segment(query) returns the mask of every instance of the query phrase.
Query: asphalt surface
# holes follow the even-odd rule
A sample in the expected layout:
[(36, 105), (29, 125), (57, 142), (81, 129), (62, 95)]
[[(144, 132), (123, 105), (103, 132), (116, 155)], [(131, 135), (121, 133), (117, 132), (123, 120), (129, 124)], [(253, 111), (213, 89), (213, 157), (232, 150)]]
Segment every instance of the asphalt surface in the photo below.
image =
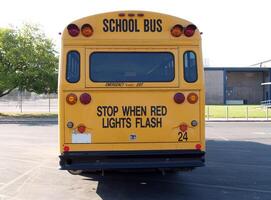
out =
[(64, 171), (58, 170), (57, 127), (56, 122), (43, 122), (37, 123), (26, 122), (18, 124), (12, 124), (4, 123), (0, 124), (0, 199), (66, 199), (102, 199), (106, 200), (137, 199), (164, 199), (219, 200), (234, 199), (243, 200), (248, 199), (259, 200), (264, 199), (271, 200), (271, 123), (252, 122), (248, 123), (244, 122), (239, 123), (229, 122), (210, 122), (206, 124), (207, 140), (207, 149), (206, 166), (190, 172), (169, 173), (164, 176), (160, 173), (147, 172), (143, 173), (119, 173), (109, 172), (103, 177), (99, 174), (86, 174), (82, 176), (74, 176)]

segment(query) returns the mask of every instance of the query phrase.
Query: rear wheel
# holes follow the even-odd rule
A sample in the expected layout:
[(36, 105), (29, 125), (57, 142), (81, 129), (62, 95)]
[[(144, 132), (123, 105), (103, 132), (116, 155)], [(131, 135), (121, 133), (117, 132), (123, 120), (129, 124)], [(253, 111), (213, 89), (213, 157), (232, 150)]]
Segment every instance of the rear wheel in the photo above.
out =
[(79, 175), (83, 173), (83, 170), (68, 170), (69, 173), (73, 175)]

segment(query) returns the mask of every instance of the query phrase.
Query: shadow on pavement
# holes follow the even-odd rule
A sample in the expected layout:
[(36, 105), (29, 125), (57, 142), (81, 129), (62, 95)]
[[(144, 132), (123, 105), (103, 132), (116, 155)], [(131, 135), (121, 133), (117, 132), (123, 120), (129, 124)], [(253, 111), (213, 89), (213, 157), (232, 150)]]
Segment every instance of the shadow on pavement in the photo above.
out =
[(206, 166), (195, 170), (191, 172), (187, 172), (167, 173), (164, 177), (161, 173), (155, 172), (143, 172), (139, 173), (117, 172), (105, 172), (104, 177), (99, 174), (83, 174), (84, 179), (98, 181), (98, 185), (96, 193), (104, 200), (139, 199), (154, 199), (158, 200), (181, 199), (205, 199), (209, 200), (238, 199), (265, 199), (270, 200), (271, 194), (271, 158), (270, 154), (271, 150), (271, 146), (254, 142), (232, 141), (215, 141), (211, 140), (207, 142)]

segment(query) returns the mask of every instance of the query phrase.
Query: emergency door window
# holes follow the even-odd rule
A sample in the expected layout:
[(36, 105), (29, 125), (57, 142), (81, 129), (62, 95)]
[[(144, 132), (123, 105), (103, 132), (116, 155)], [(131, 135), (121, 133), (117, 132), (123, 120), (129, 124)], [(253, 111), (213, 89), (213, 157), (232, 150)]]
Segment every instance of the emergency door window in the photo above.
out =
[(95, 52), (90, 55), (89, 59), (90, 67), (90, 80), (94, 82), (169, 82), (173, 81), (175, 76), (174, 65), (174, 55), (169, 52)]

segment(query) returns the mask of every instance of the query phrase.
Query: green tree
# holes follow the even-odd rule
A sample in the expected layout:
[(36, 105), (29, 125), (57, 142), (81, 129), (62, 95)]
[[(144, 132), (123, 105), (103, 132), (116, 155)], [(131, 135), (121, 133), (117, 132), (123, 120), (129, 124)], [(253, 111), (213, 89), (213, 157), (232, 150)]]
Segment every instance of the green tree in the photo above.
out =
[(58, 58), (56, 54), (55, 46), (51, 40), (47, 38), (37, 25), (24, 24), (21, 29), (0, 29), (0, 97), (6, 95), (16, 88), (22, 91), (26, 90), (30, 92), (34, 92), (39, 94), (44, 93), (53, 93), (57, 91), (57, 78)]

